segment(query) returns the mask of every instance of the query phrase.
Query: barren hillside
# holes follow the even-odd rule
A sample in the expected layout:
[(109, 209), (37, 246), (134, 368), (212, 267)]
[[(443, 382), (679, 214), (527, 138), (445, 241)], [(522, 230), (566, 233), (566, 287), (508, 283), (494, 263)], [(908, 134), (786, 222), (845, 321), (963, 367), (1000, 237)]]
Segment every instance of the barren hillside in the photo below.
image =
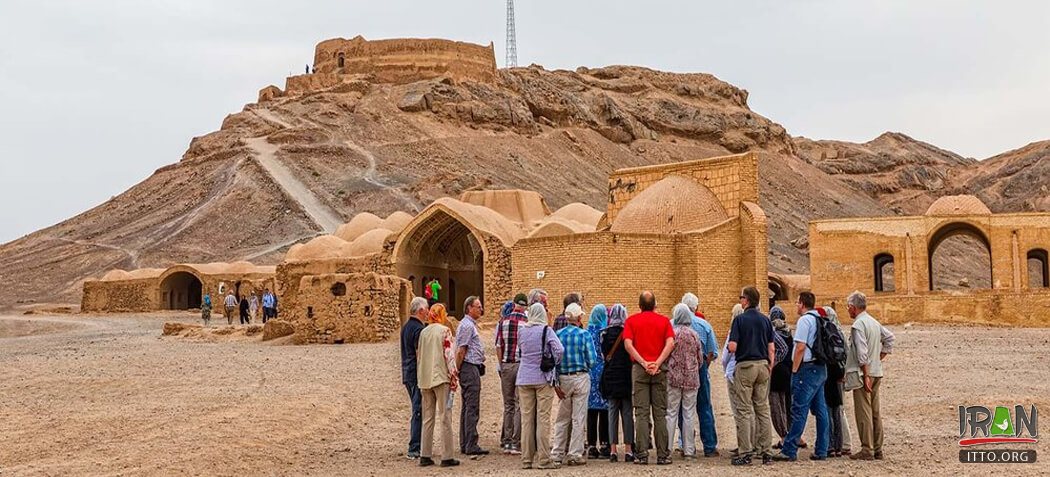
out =
[[(290, 244), (310, 238), (363, 211), (384, 215), (396, 210), (415, 211), (436, 198), (479, 188), (522, 188), (540, 191), (553, 209), (576, 200), (603, 210), (607, 199), (606, 175), (615, 168), (678, 161), (750, 150), (760, 151), (761, 204), (770, 216), (770, 270), (791, 273), (807, 272), (806, 221), (817, 218), (923, 212), (925, 203), (952, 190), (979, 188), (997, 211), (1047, 207), (1045, 164), (1046, 143), (1029, 151), (1014, 151), (982, 164), (892, 133), (865, 144), (794, 139), (778, 124), (748, 109), (747, 92), (706, 74), (677, 74), (624, 66), (551, 72), (535, 66), (500, 71), (497, 84), (432, 80), (403, 85), (377, 83), (367, 76), (325, 91), (253, 104), (225, 119), (220, 130), (193, 140), (181, 160), (101, 205), (57, 225), (0, 246), (0, 308), (24, 302), (71, 302), (79, 299), (81, 281), (112, 268), (163, 266), (176, 262), (250, 259), (262, 264), (275, 263)], [(1016, 174), (1024, 186), (1040, 192), (1042, 199), (1027, 200), (1017, 195)]]

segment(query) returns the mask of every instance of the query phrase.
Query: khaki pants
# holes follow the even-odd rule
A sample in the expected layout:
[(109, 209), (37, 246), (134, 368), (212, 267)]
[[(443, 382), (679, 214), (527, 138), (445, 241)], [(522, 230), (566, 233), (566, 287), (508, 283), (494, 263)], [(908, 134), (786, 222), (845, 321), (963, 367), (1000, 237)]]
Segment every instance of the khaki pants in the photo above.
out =
[(522, 430), (521, 440), (522, 448), (522, 464), (529, 465), (549, 466), (551, 462), (549, 437), (550, 425), (550, 415), (552, 404), (555, 394), (553, 387), (546, 384), (534, 385), (518, 386), (518, 395), (520, 403)]
[(737, 434), (738, 448), (740, 455), (761, 455), (771, 453), (771, 424), (769, 398), (769, 383), (770, 375), (767, 361), (763, 360), (737, 362), (733, 384), (733, 391), (738, 399), (736, 412), (734, 416)]
[(445, 408), (449, 393), (449, 386), (447, 382), (430, 389), (421, 389), (423, 403), (422, 418), (423, 428), (422, 432), (421, 453), (422, 457), (432, 458), (435, 419), (440, 421), (442, 427), (441, 432), (442, 460), (453, 459), (452, 415), (450, 410)]
[(872, 392), (868, 392), (863, 386), (853, 391), (855, 415), (857, 423), (857, 430), (862, 446), (862, 450), (874, 453), (881, 453), (883, 445), (883, 431), (880, 413), (880, 397), (879, 393), (881, 377), (873, 377)]
[(232, 320), (235, 308), (235, 307), (226, 306), (224, 309), (224, 313), (228, 323), (228, 325), (232, 325)]
[(650, 426), (653, 426), (657, 459), (665, 459), (670, 457), (669, 440), (666, 417), (668, 392), (666, 364), (661, 368), (661, 372), (655, 375), (649, 375), (641, 365), (634, 364), (632, 368), (633, 398), (635, 425), (635, 458), (643, 460), (648, 459), (648, 450), (650, 442)]
[(560, 386), (566, 397), (561, 400), (555, 424), (554, 445), (551, 453), (553, 460), (561, 462), (563, 454), (567, 454), (569, 459), (582, 460), (585, 446), (586, 421), (590, 388), (590, 376), (586, 373), (560, 376)]

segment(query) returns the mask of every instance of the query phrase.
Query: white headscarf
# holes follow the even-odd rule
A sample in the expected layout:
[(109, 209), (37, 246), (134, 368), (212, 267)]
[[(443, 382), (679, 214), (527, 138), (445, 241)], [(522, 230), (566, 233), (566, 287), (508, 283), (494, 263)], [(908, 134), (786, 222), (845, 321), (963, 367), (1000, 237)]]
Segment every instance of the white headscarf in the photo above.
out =
[(540, 325), (547, 325), (547, 313), (542, 303), (533, 303), (527, 310), (527, 326)]
[(693, 314), (689, 309), (688, 304), (680, 303), (674, 306), (672, 310), (672, 321), (675, 326), (691, 326), (692, 322)]
[(699, 298), (693, 293), (690, 292), (685, 294), (682, 298), (681, 303), (686, 305), (689, 309), (691, 311), (695, 312), (699, 305)]

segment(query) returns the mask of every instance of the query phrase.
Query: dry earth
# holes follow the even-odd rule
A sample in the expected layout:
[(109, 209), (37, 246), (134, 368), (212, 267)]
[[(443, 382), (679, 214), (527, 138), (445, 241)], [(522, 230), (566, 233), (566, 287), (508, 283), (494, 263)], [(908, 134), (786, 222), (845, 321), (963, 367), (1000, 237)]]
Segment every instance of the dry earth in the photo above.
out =
[[(148, 316), (0, 318), (0, 437), (0, 475), (542, 475), (546, 472), (518, 470), (519, 459), (500, 455), (465, 461), (457, 470), (421, 469), (403, 457), (408, 407), (398, 370), (398, 347), (395, 342), (338, 346), (281, 346), (237, 336), (224, 341), (160, 337), (163, 321), (196, 322), (189, 314), (157, 314)], [(1033, 404), (1050, 410), (1050, 329), (1017, 330), (994, 328), (918, 326), (896, 328), (899, 346), (889, 363), (883, 403), (887, 461), (862, 463), (839, 459), (821, 463), (804, 462), (734, 469), (724, 457), (643, 469), (594, 461), (588, 467), (556, 470), (549, 475), (611, 475), (615, 474), (680, 475), (708, 472), (729, 475), (950, 475), (1001, 472), (1013, 475), (1045, 475), (1046, 464), (999, 467), (957, 464), (957, 404)], [(496, 447), (500, 402), (496, 372), (483, 378), (482, 445)], [(720, 448), (733, 448), (734, 433), (723, 380), (713, 377)], [(1035, 447), (1047, 458), (1050, 447), (1045, 439)]]

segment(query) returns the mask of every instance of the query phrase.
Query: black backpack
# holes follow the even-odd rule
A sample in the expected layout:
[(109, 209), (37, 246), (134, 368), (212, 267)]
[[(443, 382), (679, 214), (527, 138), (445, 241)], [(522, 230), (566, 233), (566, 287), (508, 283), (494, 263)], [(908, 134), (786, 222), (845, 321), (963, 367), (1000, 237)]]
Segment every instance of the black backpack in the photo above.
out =
[(545, 373), (552, 371), (557, 365), (555, 358), (552, 353), (550, 353), (547, 347), (547, 334), (549, 327), (545, 326), (542, 333), (541, 355), (540, 370)]
[(817, 332), (815, 335), (814, 345), (810, 348), (815, 360), (825, 364), (830, 367), (836, 367), (840, 370), (844, 370), (846, 365), (847, 351), (845, 340), (839, 328), (832, 322), (826, 318), (820, 316), (815, 312), (811, 314), (816, 319), (817, 327)]

